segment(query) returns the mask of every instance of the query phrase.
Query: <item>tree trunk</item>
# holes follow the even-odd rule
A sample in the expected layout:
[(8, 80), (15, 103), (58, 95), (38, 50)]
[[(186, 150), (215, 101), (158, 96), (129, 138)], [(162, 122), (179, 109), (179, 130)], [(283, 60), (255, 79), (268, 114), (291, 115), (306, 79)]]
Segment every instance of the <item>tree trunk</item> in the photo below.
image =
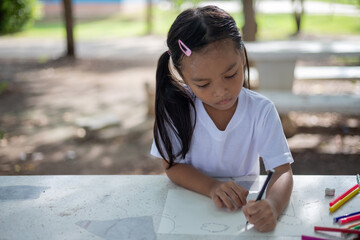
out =
[(304, 1), (302, 0), (292, 0), (293, 8), (293, 14), (295, 19), (296, 27), (296, 33), (295, 31), (294, 35), (298, 35), (300, 33), (301, 29), (301, 23), (302, 17), (304, 13)]
[(67, 45), (67, 52), (66, 56), (73, 57), (75, 57), (74, 38), (73, 35), (73, 23), (72, 4), (72, 0), (63, 0), (64, 12), (64, 17), (66, 29)]
[(153, 5), (152, 0), (147, 0), (147, 15), (146, 19), (147, 23), (147, 29), (146, 34), (151, 34), (153, 30), (152, 17), (153, 14), (152, 13)]
[(245, 22), (244, 20), (244, 25), (242, 28), (243, 40), (246, 41), (256, 41), (257, 25), (255, 18), (255, 12), (253, 4), (253, 0), (242, 0), (243, 10), (244, 16)]

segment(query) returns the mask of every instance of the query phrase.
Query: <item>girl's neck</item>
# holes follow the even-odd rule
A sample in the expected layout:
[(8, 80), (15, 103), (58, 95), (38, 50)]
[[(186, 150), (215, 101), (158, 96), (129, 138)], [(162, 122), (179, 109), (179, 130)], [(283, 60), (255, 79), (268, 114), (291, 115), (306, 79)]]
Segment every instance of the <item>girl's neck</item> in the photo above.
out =
[(238, 99), (237, 100), (232, 107), (226, 110), (219, 110), (208, 105), (203, 103), (203, 105), (206, 111), (216, 126), (220, 131), (224, 131), (232, 118), (235, 112), (237, 107)]

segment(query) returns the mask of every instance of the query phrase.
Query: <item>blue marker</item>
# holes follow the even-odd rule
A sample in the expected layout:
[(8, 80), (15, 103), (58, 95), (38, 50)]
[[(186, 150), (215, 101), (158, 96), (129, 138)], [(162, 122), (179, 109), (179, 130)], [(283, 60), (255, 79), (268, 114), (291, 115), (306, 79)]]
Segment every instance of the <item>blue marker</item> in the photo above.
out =
[(360, 214), (360, 211), (352, 213), (337, 217), (333, 219), (335, 221), (333, 222), (337, 222), (342, 218), (347, 217), (355, 215)]

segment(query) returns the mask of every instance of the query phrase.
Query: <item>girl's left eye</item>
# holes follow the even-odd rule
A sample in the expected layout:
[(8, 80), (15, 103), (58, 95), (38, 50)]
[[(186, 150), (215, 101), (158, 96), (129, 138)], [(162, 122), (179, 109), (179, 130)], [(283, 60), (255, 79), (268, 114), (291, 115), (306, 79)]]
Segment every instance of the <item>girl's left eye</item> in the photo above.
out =
[(232, 75), (224, 78), (229, 79), (230, 79), (234, 78), (237, 74), (239, 72), (236, 72)]

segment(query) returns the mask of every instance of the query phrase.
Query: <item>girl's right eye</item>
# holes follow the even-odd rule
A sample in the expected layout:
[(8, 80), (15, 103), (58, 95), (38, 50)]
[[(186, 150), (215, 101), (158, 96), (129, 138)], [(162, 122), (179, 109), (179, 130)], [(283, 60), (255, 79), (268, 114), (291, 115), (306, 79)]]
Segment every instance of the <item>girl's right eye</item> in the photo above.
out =
[(197, 85), (197, 87), (202, 88), (204, 88), (208, 86), (209, 84), (208, 82), (207, 84), (201, 85)]

